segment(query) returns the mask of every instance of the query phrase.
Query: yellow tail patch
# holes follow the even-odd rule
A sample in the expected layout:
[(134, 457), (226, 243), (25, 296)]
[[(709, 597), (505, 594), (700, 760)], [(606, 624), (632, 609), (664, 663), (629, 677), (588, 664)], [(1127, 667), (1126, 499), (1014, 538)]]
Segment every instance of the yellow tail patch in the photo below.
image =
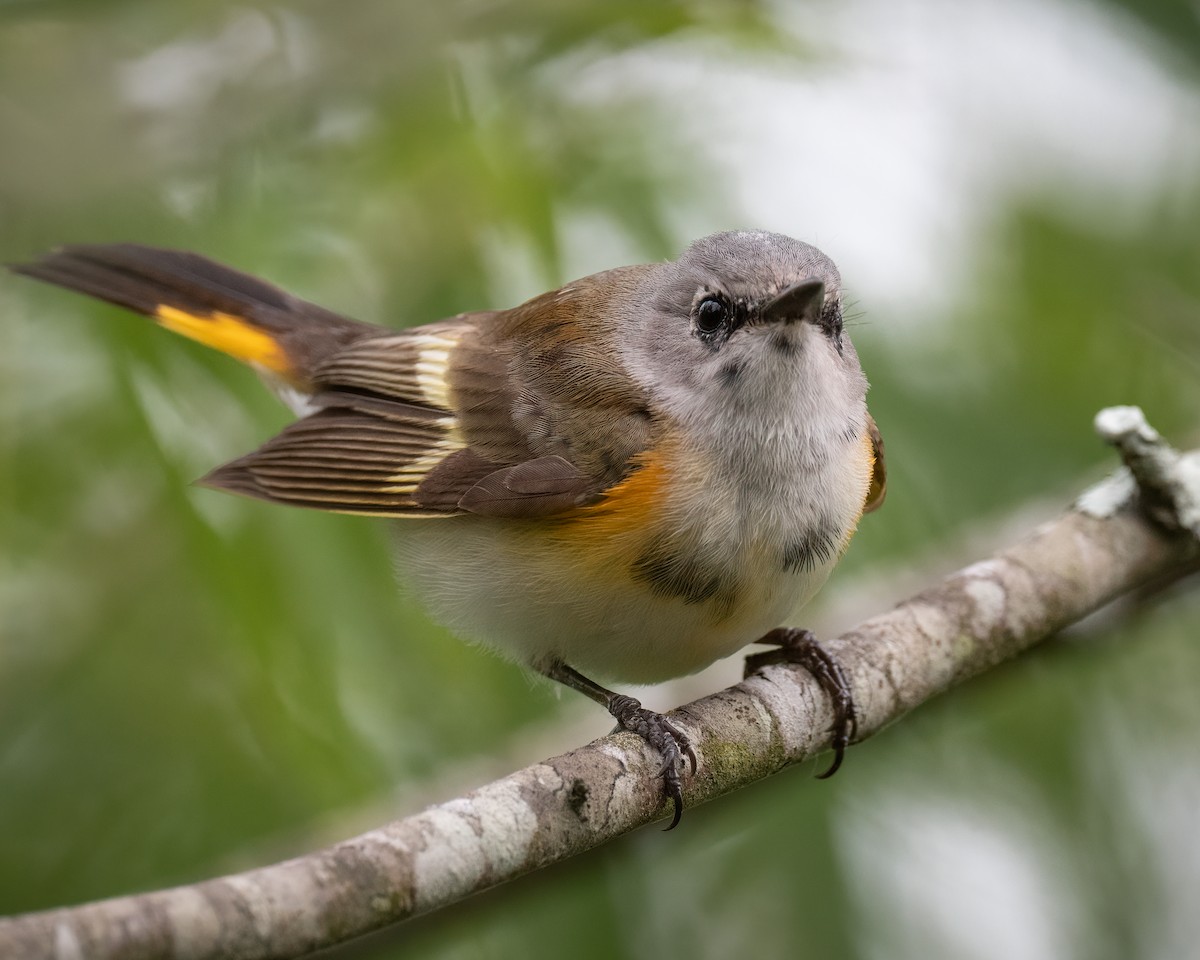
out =
[(221, 312), (215, 312), (205, 315), (195, 314), (166, 305), (158, 305), (155, 310), (154, 315), (159, 324), (165, 328), (223, 352), (243, 362), (260, 366), (286, 377), (292, 372), (292, 366), (286, 354), (274, 337), (236, 316)]

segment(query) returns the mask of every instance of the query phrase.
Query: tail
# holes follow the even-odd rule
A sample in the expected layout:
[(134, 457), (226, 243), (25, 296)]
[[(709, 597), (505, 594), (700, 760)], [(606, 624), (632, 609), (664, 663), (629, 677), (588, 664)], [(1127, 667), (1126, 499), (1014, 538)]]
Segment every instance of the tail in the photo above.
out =
[(121, 306), (155, 319), (158, 324), (268, 372), (304, 391), (310, 384), (310, 375), (317, 363), (353, 342), (380, 332), (380, 328), (348, 319), (284, 292), (277, 287), (193, 253), (123, 243), (103, 245), (71, 245), (60, 248), (34, 262), (10, 267), (19, 273)]

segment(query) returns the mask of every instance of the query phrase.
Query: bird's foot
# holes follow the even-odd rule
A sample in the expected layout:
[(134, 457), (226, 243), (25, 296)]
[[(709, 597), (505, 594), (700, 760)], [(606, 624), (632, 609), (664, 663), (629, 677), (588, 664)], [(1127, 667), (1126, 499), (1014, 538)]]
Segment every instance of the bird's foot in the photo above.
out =
[(665, 792), (673, 801), (674, 813), (671, 823), (666, 829), (671, 830), (679, 823), (683, 808), (681, 769), (685, 766), (685, 757), (690, 765), (692, 776), (698, 768), (696, 755), (686, 735), (662, 715), (643, 708), (637, 699), (621, 694), (613, 694), (607, 704), (609, 711), (622, 729), (635, 733), (648, 743), (662, 757), (662, 764), (657, 775), (663, 779)]
[(755, 642), (773, 645), (776, 649), (746, 656), (744, 676), (748, 676), (771, 664), (790, 663), (802, 666), (814, 677), (821, 688), (831, 699), (834, 715), (831, 742), (834, 758), (829, 768), (818, 777), (824, 779), (832, 776), (841, 766), (846, 748), (857, 735), (857, 714), (849, 681), (839, 662), (820, 645), (811, 631), (796, 628), (782, 627), (771, 631)]

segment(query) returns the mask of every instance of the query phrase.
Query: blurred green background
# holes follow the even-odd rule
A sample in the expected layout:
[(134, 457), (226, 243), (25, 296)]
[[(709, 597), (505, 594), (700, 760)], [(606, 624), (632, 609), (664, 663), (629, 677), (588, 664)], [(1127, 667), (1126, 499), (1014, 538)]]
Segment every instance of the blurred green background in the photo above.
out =
[[(1194, 5), (1110, 0), (590, 3), (554, 0), (399, 3), (0, 1), (0, 260), (26, 259), (60, 242), (131, 240), (199, 250), (358, 318), (401, 326), (517, 301), (591, 270), (676, 255), (691, 238), (719, 229), (763, 226), (818, 243), (840, 264), (857, 316), (851, 331), (873, 385), (871, 404), (888, 444), (891, 485), (887, 509), (869, 519), (808, 625), (838, 630), (1052, 515), (1113, 463), (1091, 434), (1090, 416), (1106, 403), (1136, 403), (1181, 446), (1200, 443), (1200, 21)], [(607, 718), (432, 626), (393, 582), (382, 525), (244, 501), (188, 486), (191, 479), (262, 441), (289, 417), (245, 369), (120, 311), (0, 275), (0, 914), (186, 882), (292, 855), (408, 812), (607, 731)], [(1141, 610), (1095, 619), (1054, 644), (944, 697), (852, 752), (844, 772), (827, 784), (798, 769), (689, 814), (671, 836), (647, 829), (587, 856), (340, 951), (345, 957), (756, 956), (1115, 958), (1193, 956), (1200, 936), (1200, 598), (1193, 578)], [(694, 681), (644, 693), (660, 709), (737, 679), (733, 661)]]

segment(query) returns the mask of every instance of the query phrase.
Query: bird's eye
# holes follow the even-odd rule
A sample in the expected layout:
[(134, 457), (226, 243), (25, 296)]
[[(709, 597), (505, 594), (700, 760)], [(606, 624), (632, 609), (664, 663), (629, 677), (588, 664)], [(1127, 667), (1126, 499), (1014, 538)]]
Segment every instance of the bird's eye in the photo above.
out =
[(702, 334), (710, 335), (718, 332), (728, 319), (729, 309), (725, 302), (717, 297), (709, 296), (702, 300), (697, 307), (695, 321), (697, 330)]

